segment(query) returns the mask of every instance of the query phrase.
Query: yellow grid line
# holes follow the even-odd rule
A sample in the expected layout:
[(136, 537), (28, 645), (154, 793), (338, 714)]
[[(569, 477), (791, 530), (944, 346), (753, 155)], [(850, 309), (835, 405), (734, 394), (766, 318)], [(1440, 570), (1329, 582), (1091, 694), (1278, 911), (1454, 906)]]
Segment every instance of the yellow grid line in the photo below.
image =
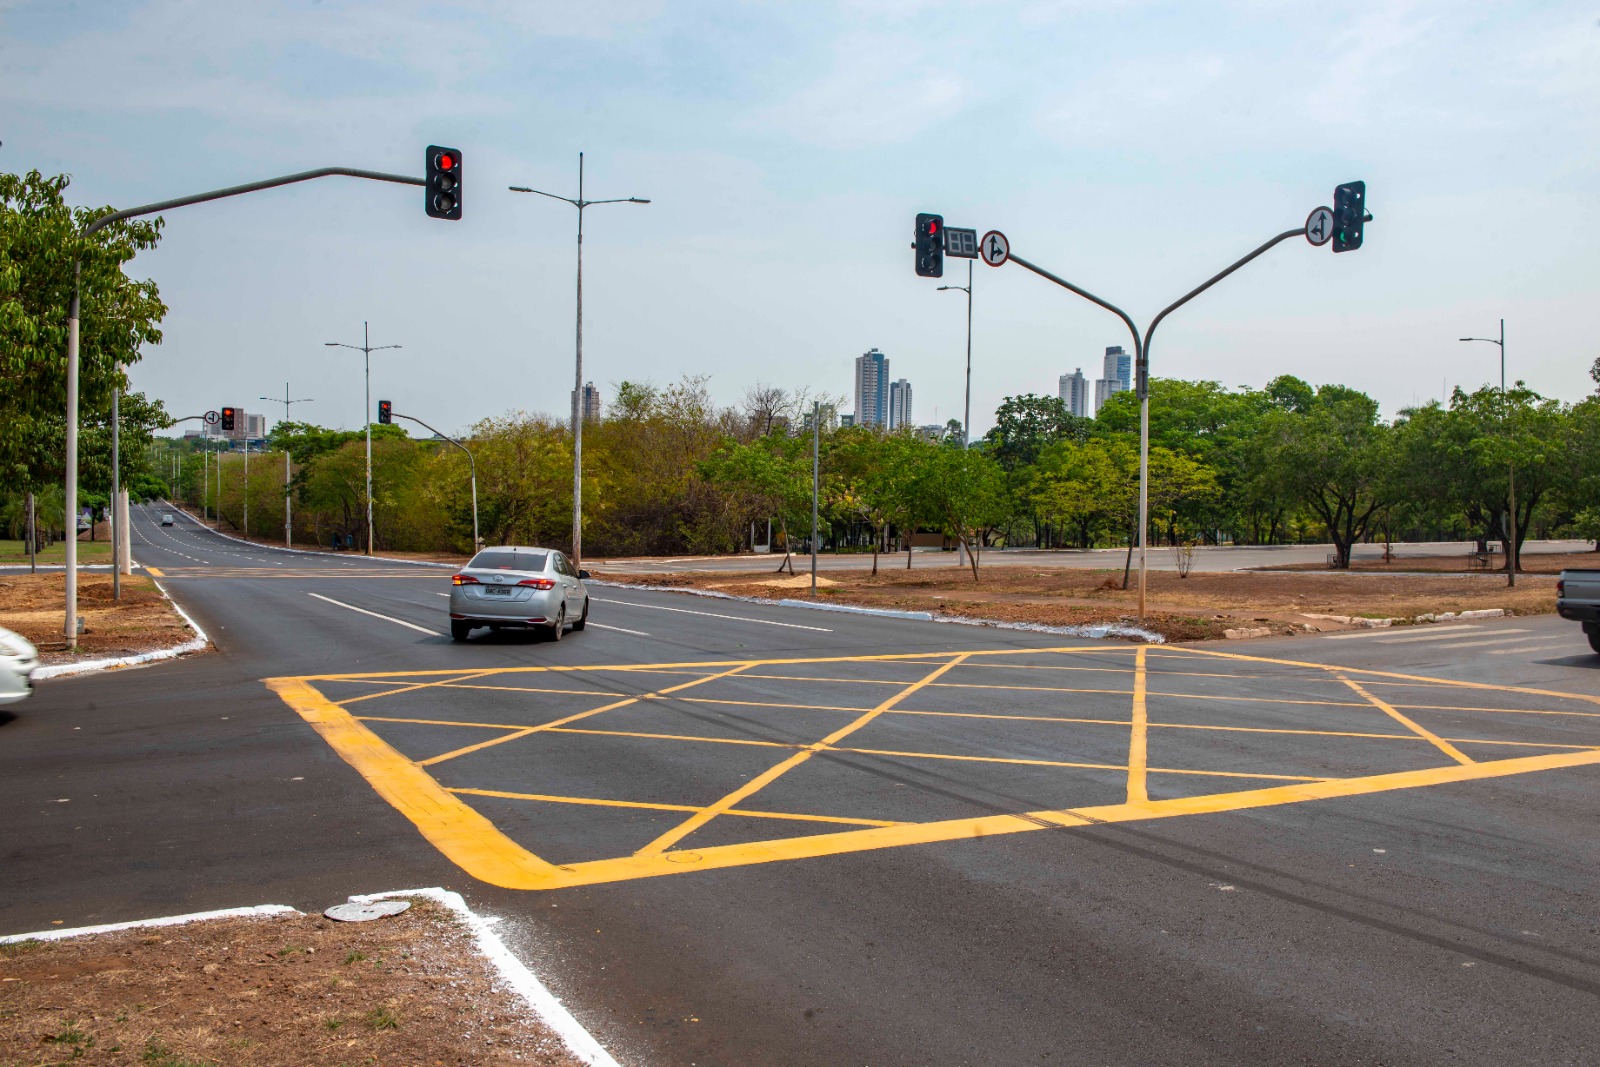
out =
[(1421, 737), (1427, 740), (1444, 753), (1461, 764), (1469, 764), (1477, 762), (1437, 735), (1418, 724), (1391, 706), (1369, 693), (1357, 682), (1336, 672), (1336, 676), (1353, 690), (1367, 699), (1377, 708)]
[[(696, 806), (649, 802), (641, 802), (526, 793), (459, 787), (446, 789), (449, 793), (497, 798), (583, 805), (685, 812), (693, 812), (699, 810)], [(788, 813), (743, 809), (729, 809), (722, 814), (746, 817), (796, 821), (805, 821), (876, 827), (900, 825), (900, 822), (796, 813)]]
[(1127, 801), (1132, 804), (1149, 800), (1146, 774), (1148, 717), (1146, 699), (1146, 650), (1141, 646), (1136, 654), (1129, 750), (1127, 788)]
[(805, 762), (816, 752), (833, 744), (866, 725), (896, 703), (930, 683), (964, 660), (967, 655), (959, 654), (919, 680), (904, 688), (852, 722), (778, 764), (666, 832), (639, 851), (636, 855), (658, 854), (716, 817), (720, 813), (758, 791), (791, 769)]

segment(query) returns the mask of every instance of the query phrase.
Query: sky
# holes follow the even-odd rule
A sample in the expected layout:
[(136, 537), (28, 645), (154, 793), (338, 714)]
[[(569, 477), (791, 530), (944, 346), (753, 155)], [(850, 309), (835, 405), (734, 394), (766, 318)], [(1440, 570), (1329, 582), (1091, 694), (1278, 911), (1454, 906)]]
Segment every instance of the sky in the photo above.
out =
[[(941, 212), (949, 225), (1005, 232), (1015, 253), (1126, 309), (1141, 327), (1171, 301), (1274, 234), (1296, 227), (1344, 181), (1365, 180), (1372, 215), (1361, 250), (1339, 254), (1291, 239), (1166, 319), (1152, 344), (1151, 374), (1259, 387), (1280, 373), (1366, 390), (1387, 412), (1499, 380), (1498, 351), (1457, 338), (1505, 334), (1509, 377), (1566, 402), (1592, 392), (1600, 311), (1600, 9), (1591, 3), (1347, 2), (1153, 3), (1067, 0), (754, 3), (117, 0), (0, 0), (0, 169), (71, 174), (73, 203), (125, 207), (330, 164), (419, 175), (429, 143), (462, 150), (463, 221), (426, 219), (421, 189), (337, 178), (169, 212), (161, 245), (128, 268), (157, 282), (169, 309), (161, 341), (130, 371), (133, 383), (182, 416), (229, 404), (282, 417), (262, 396), (312, 398), (294, 416), (349, 429), (363, 424), (363, 355), (325, 342), (402, 346), (371, 355), (372, 394), (449, 432), (515, 409), (566, 414), (573, 383), (576, 210), (560, 201), (508, 192), (517, 184), (575, 197), (581, 150), (588, 198), (650, 198), (584, 211), (584, 372), (609, 400), (619, 382), (704, 377), (715, 400), (732, 406), (756, 383), (852, 398), (852, 359), (875, 346), (913, 386), (917, 423), (958, 418), (963, 400), (965, 301), (966, 261), (947, 260), (944, 282), (914, 276), (910, 240), (917, 211)], [(1006, 395), (1055, 392), (1063, 372), (1097, 377), (1105, 346), (1133, 344), (1117, 318), (1019, 267), (975, 265), (972, 398), (974, 435)]]

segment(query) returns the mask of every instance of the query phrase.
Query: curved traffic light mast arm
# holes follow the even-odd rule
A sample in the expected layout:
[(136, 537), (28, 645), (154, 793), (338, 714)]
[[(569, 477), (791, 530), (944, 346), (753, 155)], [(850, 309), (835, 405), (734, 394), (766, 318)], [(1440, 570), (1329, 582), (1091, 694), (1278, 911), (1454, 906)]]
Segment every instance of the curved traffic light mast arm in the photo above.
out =
[(444, 434), (422, 420), (418, 418), (402, 414), (391, 410), (390, 417), (403, 419), (414, 422), (432, 432), (439, 438), (453, 445), (461, 450), (468, 456), (471, 482), (473, 517), (473, 552), (477, 552), (481, 544), (479, 535), (476, 485), (475, 460), (472, 453), (462, 442)]
[(1144, 358), (1148, 357), (1151, 336), (1156, 328), (1167, 315), (1282, 242), (1291, 238), (1306, 235), (1307, 227), (1303, 226), (1285, 231), (1277, 235), (1184, 295), (1157, 314), (1146, 331), (1143, 344)]
[(1112, 304), (1040, 267), (1033, 264), (1011, 252), (1008, 257), (1008, 262), (1013, 262), (1061, 286), (1118, 316), (1129, 328), (1136, 350), (1136, 358), (1142, 359), (1142, 344), (1138, 329), (1128, 315), (1119, 308)]

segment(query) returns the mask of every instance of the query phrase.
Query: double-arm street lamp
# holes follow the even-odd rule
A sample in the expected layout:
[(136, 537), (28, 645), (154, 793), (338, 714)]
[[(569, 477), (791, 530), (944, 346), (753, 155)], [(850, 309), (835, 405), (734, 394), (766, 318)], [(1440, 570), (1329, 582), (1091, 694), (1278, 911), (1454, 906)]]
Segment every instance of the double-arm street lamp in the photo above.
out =
[(324, 343), (329, 347), (340, 347), (363, 352), (365, 359), (365, 386), (364, 417), (366, 441), (366, 464), (365, 481), (367, 538), (366, 555), (371, 556), (374, 549), (373, 518), (372, 463), (370, 372), (370, 356), (372, 352), (389, 349), (400, 349), (401, 345), (371, 346), (368, 325), (364, 320), (364, 340), (361, 346), (332, 342)]
[[(284, 487), (284, 510), (285, 548), (292, 547), (291, 504), (290, 496), (291, 466), (289, 449), (285, 446)], [(290, 421), (290, 410), (293, 403), (313, 402), (312, 398), (289, 399), (289, 385), (286, 381), (284, 398), (280, 400), (263, 396), (259, 400), (283, 404), (285, 408), (284, 422)]]
[(617, 203), (649, 204), (650, 200), (636, 197), (602, 200), (585, 200), (583, 194), (584, 176), (583, 153), (579, 152), (578, 196), (574, 199), (523, 186), (509, 186), (510, 191), (540, 195), (565, 202), (578, 208), (576, 306), (575, 381), (572, 405), (574, 464), (573, 526), (571, 559), (575, 567), (581, 563), (582, 440), (584, 372), (583, 367), (583, 298), (582, 275), (583, 210), (590, 205)]
[[(1507, 587), (1514, 587), (1519, 554), (1518, 547), (1518, 523), (1517, 519), (1513, 460), (1508, 465), (1509, 550), (1507, 554)], [(1508, 414), (1506, 387), (1504, 324), (1503, 317), (1500, 321), (1500, 335), (1498, 339), (1469, 337), (1458, 338), (1463, 342), (1473, 342), (1478, 341), (1496, 344), (1500, 350), (1500, 359), (1502, 406), (1502, 426), (1504, 427)]]
[(478, 509), (476, 486), (475, 459), (472, 452), (460, 441), (445, 435), (419, 418), (391, 411), (391, 418), (399, 418), (414, 422), (432, 432), (439, 438), (457, 447), (467, 455), (469, 462), (473, 519), (473, 553), (477, 554), (482, 544), (479, 534)]

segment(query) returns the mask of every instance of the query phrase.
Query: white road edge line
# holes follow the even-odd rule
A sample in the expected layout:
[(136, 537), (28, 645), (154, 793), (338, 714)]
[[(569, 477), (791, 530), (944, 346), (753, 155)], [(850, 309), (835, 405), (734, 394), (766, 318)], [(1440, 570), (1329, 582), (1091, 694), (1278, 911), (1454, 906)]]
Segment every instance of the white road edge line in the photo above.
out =
[(1509, 648), (1488, 650), (1486, 654), (1499, 655), (1522, 653), (1531, 653), (1558, 650), (1566, 650), (1577, 654), (1583, 651), (1581, 646), (1557, 643), (1530, 647)]
[(660, 605), (648, 605), (630, 602), (603, 600), (599, 598), (590, 598), (600, 602), (622, 606), (652, 610), (658, 610), (731, 620), (735, 621), (820, 632), (833, 632), (831, 628), (826, 628), (764, 620), (677, 608)]
[[(1410, 643), (1424, 641), (1440, 641), (1465, 638), (1475, 636), (1474, 634), (1456, 632), (1444, 634), (1430, 634), (1422, 636), (1412, 636), (1392, 637), (1376, 644)], [(1496, 634), (1528, 633), (1527, 628), (1514, 628), (1488, 629), (1480, 627), (1468, 627), (1467, 630), (1476, 630), (1477, 635), (1488, 636)]]
[(387, 621), (433, 636), (447, 636), (447, 634), (403, 620), (371, 611), (315, 593), (308, 593), (307, 595), (350, 610)]
[[(1341, 640), (1357, 638), (1397, 637), (1396, 632), (1390, 628), (1382, 628), (1366, 629), (1356, 632), (1328, 634), (1322, 637), (1326, 640)], [(1445, 631), (1476, 629), (1472, 624), (1432, 627), (1430, 635), (1435, 634), (1441, 634)]]
[(607, 630), (643, 637), (650, 637), (650, 634), (643, 632), (599, 623), (590, 621), (586, 626)]
[(53, 941), (133, 929), (171, 926), (222, 918), (245, 917), (259, 917), (295, 913), (298, 909), (285, 905), (259, 905), (164, 917), (75, 928), (57, 929), (21, 934), (0, 936), (0, 945), (32, 941)]

